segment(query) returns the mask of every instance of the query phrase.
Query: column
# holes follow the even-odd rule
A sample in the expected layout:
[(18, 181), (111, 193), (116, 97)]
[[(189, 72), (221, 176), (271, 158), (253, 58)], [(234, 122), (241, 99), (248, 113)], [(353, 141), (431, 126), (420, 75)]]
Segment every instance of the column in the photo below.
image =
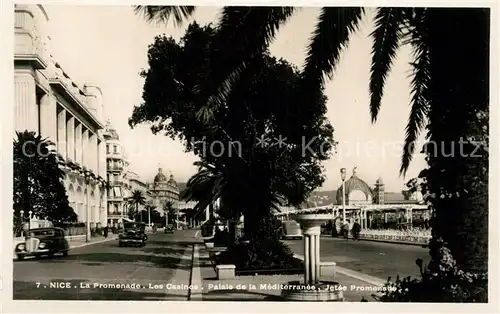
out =
[(75, 161), (81, 165), (82, 166), (83, 166), (82, 157), (82, 147), (83, 149), (82, 142), (82, 124), (80, 123), (78, 123), (75, 129)]
[(309, 284), (311, 279), (310, 276), (310, 247), (309, 249), (310, 243), (310, 239), (309, 235), (304, 234), (304, 262), (305, 272), (304, 277), (305, 275), (305, 284)]
[(91, 168), (89, 156), (90, 149), (89, 140), (89, 133), (88, 129), (84, 129), (82, 133), (82, 165), (84, 165), (87, 169), (91, 170)]
[(97, 168), (98, 160), (97, 139), (97, 135), (94, 133), (89, 132), (89, 137), (89, 152), (88, 152), (90, 167), (95, 174), (98, 175), (98, 166)]
[(43, 137), (49, 138), (53, 142), (57, 144), (57, 106), (55, 98), (51, 94), (46, 94), (42, 96), (40, 104), (40, 126), (42, 138)]
[(38, 110), (36, 102), (36, 86), (34, 77), (29, 73), (16, 73), (14, 79), (14, 88), (15, 118), (14, 129), (22, 132), (26, 130), (38, 132)]
[(75, 162), (75, 124), (74, 126), (75, 120), (71, 115), (67, 121), (66, 128), (66, 134), (67, 146), (66, 144), (67, 150), (67, 158)]
[(309, 253), (310, 257), (310, 283), (314, 284), (316, 281), (317, 276), (316, 271), (316, 265), (317, 267), (316, 258), (316, 244), (315, 237), (314, 235), (310, 235), (308, 236), (309, 240), (310, 249)]
[(320, 235), (314, 235), (315, 247), (315, 258), (316, 272), (315, 270), (316, 276), (316, 283), (318, 282), (321, 275), (321, 271), (320, 252)]
[(67, 139), (66, 134), (67, 136), (66, 127), (66, 111), (63, 109), (58, 113), (57, 118), (57, 149), (58, 153), (62, 156), (65, 161), (67, 157)]

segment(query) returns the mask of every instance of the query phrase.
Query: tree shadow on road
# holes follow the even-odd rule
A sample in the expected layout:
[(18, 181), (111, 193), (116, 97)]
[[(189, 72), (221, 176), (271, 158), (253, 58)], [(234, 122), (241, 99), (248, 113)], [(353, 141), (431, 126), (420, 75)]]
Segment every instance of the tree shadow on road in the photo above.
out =
[(234, 289), (221, 289), (219, 290), (212, 290), (208, 292), (203, 294), (203, 301), (265, 301), (269, 302), (274, 301), (285, 301), (281, 297), (277, 295), (273, 295), (259, 292), (245, 290), (245, 291)]
[(39, 260), (33, 261), (40, 263), (66, 263), (70, 261), (88, 262), (95, 263), (137, 264), (137, 266), (146, 266), (158, 268), (183, 269), (191, 270), (190, 264), (180, 258), (180, 255), (176, 257), (170, 256), (160, 256), (141, 254), (114, 253), (110, 252), (108, 253), (91, 253), (72, 255), (59, 259)]
[(174, 300), (187, 301), (187, 295), (171, 294), (166, 294), (161, 291), (153, 291), (142, 287), (138, 289), (129, 289), (125, 290), (120, 288), (79, 288), (81, 283), (89, 282), (88, 280), (80, 279), (66, 280), (68, 279), (55, 279), (51, 282), (70, 282), (70, 288), (64, 288), (56, 289), (47, 287), (37, 288), (34, 282), (13, 281), (13, 299), (16, 300), (113, 300), (117, 301), (126, 300)]
[(168, 246), (173, 246), (171, 245), (178, 246), (190, 246), (194, 244), (200, 242), (195, 240), (191, 241), (187, 241), (181, 240), (177, 241), (173, 240), (150, 240), (147, 242), (149, 245)]

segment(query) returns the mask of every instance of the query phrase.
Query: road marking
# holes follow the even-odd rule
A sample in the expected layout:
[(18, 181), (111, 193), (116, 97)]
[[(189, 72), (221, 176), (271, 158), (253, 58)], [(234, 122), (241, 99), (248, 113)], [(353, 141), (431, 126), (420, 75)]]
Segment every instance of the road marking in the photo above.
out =
[(199, 262), (199, 245), (194, 243), (193, 248), (192, 268), (191, 272), (190, 285), (194, 288), (190, 290), (188, 301), (202, 301), (202, 283), (201, 270)]
[[(385, 285), (386, 281), (383, 280), (383, 279), (372, 276), (356, 271), (352, 270), (339, 266), (335, 266), (336, 272), (343, 275), (368, 283), (375, 286), (381, 287)], [(304, 259), (303, 255), (295, 254), (293, 256), (303, 261)]]

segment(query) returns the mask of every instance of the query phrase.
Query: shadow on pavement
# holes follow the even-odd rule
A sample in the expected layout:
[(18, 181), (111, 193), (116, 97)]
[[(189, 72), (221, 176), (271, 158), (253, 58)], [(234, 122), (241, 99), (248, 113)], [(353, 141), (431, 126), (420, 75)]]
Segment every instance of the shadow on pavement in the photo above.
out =
[(53, 282), (57, 281), (62, 282), (70, 282), (72, 288), (62, 288), (58, 289), (50, 288), (37, 288), (33, 282), (14, 281), (13, 286), (13, 299), (16, 300), (163, 300), (167, 299), (186, 300), (186, 296), (182, 295), (166, 294), (162, 292), (153, 292), (147, 289), (133, 289), (127, 290), (116, 288), (79, 288), (81, 283), (89, 282), (87, 280), (77, 279), (70, 280), (62, 279), (54, 279)]
[(247, 291), (237, 290), (226, 289), (222, 290), (213, 290), (203, 294), (203, 301), (284, 301), (280, 296), (267, 294), (253, 291)]
[(182, 265), (183, 261), (179, 257), (147, 255), (119, 253), (92, 253), (72, 255), (58, 259), (46, 259), (34, 260), (34, 262), (43, 263), (65, 263), (68, 261), (75, 261), (97, 263), (128, 263), (132, 264), (137, 263), (142, 263), (137, 266), (149, 266), (157, 268), (161, 268), (184, 269), (189, 270), (191, 269), (190, 265)]
[(148, 243), (148, 245), (169, 246), (169, 245), (186, 246), (190, 246), (194, 244), (199, 242), (195, 240), (191, 241), (179, 240), (180, 241), (168, 240), (161, 240), (163, 241), (155, 240), (150, 240), (146, 243)]
[(187, 248), (189, 251), (190, 247), (188, 246), (179, 246), (175, 247), (145, 247), (140, 250), (144, 252), (149, 253), (162, 255), (179, 256), (183, 256)]

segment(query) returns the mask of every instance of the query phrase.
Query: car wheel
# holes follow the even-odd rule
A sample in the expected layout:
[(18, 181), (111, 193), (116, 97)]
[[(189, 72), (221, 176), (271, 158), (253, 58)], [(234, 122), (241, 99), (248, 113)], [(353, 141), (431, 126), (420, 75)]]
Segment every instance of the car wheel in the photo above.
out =
[(17, 255), (17, 259), (20, 261), (24, 260), (24, 256), (22, 255)]
[(120, 242), (119, 245), (119, 247), (123, 247), (123, 243)]
[(62, 255), (66, 257), (67, 255), (68, 257), (68, 250), (65, 251), (64, 252), (63, 250)]
[(145, 245), (146, 247), (146, 242), (144, 240), (142, 243), (143, 248)]

